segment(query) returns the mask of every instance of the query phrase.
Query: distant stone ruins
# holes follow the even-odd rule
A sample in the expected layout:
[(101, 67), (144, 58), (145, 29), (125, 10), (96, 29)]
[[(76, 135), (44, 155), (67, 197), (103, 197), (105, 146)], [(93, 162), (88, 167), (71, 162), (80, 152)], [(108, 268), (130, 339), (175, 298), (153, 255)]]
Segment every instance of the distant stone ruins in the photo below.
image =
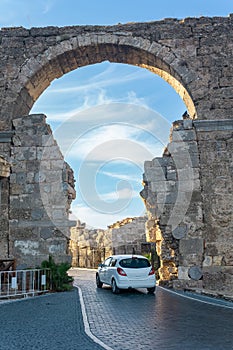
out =
[(136, 217), (134, 218), (127, 218), (121, 221), (119, 221), (109, 226), (107, 230), (101, 229), (88, 229), (85, 224), (78, 221), (76, 226), (71, 228), (70, 248), (72, 256), (72, 266), (92, 268), (96, 268), (100, 262), (103, 262), (109, 255), (116, 254), (141, 254), (147, 252), (145, 245), (147, 244), (146, 237), (145, 226), (147, 219), (146, 217)]
[(144, 188), (141, 194), (147, 211), (146, 235), (148, 242), (154, 242), (160, 259), (160, 283), (180, 289), (187, 289), (229, 297), (233, 296), (233, 128), (232, 108), (233, 104), (233, 57), (232, 50), (233, 28), (233, 15), (227, 17), (170, 19), (147, 23), (130, 23), (111, 26), (87, 26), (32, 28), (1, 28), (0, 33), (0, 180), (1, 187), (0, 252), (2, 257), (15, 257), (19, 266), (37, 265), (51, 253), (58, 261), (68, 259), (69, 227), (76, 225), (68, 220), (69, 206), (75, 195), (72, 171), (64, 160), (43, 115), (29, 115), (33, 104), (53, 80), (79, 67), (106, 61), (135, 65), (147, 69), (165, 79), (182, 98), (187, 108), (187, 113), (182, 120), (174, 121), (170, 139), (162, 157), (145, 161)]

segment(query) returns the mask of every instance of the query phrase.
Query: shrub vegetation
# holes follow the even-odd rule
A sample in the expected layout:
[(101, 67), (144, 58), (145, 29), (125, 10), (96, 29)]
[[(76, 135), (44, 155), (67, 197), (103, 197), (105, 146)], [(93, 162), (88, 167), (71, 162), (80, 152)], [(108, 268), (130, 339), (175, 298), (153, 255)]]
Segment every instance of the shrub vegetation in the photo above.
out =
[(53, 291), (59, 291), (57, 292), (67, 291), (71, 290), (73, 288), (72, 285), (73, 278), (69, 276), (68, 277), (67, 271), (71, 268), (70, 264), (66, 263), (62, 263), (56, 264), (51, 256), (50, 255), (49, 260), (44, 260), (41, 264), (41, 268), (49, 268), (51, 271), (51, 287)]

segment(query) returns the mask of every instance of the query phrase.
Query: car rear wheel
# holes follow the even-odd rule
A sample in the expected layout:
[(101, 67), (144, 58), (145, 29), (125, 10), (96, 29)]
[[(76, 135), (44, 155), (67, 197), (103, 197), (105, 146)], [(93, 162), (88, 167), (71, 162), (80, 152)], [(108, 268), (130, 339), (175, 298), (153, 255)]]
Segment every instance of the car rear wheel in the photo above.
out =
[(111, 288), (113, 293), (115, 294), (119, 294), (120, 290), (117, 285), (115, 280), (113, 277), (111, 284)]
[(152, 288), (147, 288), (147, 290), (149, 294), (153, 294), (154, 293), (156, 288), (154, 287), (150, 287)]
[(96, 284), (98, 288), (102, 288), (103, 284), (100, 280), (100, 278), (98, 274), (96, 276)]

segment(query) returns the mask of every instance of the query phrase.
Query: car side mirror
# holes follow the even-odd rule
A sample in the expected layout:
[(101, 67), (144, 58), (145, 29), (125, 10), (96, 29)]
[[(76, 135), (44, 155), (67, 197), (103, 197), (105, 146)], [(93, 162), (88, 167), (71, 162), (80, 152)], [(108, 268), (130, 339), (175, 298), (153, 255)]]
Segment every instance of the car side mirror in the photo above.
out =
[(105, 264), (102, 263), (98, 264), (98, 267), (104, 267), (104, 265)]

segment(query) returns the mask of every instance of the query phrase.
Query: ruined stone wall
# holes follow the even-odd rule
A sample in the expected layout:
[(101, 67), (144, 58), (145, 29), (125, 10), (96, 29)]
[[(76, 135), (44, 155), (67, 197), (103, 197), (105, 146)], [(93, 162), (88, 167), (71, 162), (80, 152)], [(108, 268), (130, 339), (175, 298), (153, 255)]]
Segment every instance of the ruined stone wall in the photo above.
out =
[(105, 260), (105, 258), (112, 254), (112, 243), (110, 234), (107, 230), (95, 229), (90, 229), (86, 228), (86, 223), (81, 223), (78, 219), (76, 226), (71, 229), (70, 249), (72, 257), (72, 266), (74, 267), (97, 268), (98, 264)]
[(226, 296), (230, 295), (233, 296), (233, 152), (233, 121), (229, 120), (224, 122), (220, 121), (216, 122), (212, 121), (195, 121), (194, 124), (197, 134), (198, 140), (198, 146), (200, 157), (200, 169), (202, 190), (204, 222), (203, 238), (204, 242), (203, 252), (204, 256), (202, 264), (203, 282), (203, 288)]
[[(145, 164), (145, 187), (143, 194), (148, 212), (147, 235), (152, 241), (156, 241), (162, 264), (160, 271), (161, 279), (165, 281), (174, 280), (173, 285), (179, 288), (197, 288), (214, 291), (218, 289), (220, 293), (232, 293), (232, 241), (232, 111), (233, 106), (232, 91), (233, 83), (232, 50), (233, 35), (232, 14), (228, 17), (171, 19), (147, 23), (130, 23), (113, 26), (87, 26), (32, 28), (1, 28), (0, 33), (0, 148), (0, 155), (8, 161), (13, 160), (11, 177), (1, 179), (3, 201), (1, 207), (3, 215), (0, 221), (3, 253), (8, 244), (8, 254), (23, 256), (25, 251), (35, 262), (40, 249), (46, 256), (52, 251), (58, 257), (64, 253), (67, 230), (67, 210), (73, 195), (68, 186), (61, 188), (61, 183), (67, 183), (69, 176), (61, 177), (68, 171), (55, 143), (47, 146), (43, 143), (45, 138), (36, 137), (31, 145), (30, 132), (33, 128), (28, 119), (12, 122), (19, 116), (28, 115), (34, 103), (51, 82), (76, 68), (105, 61), (136, 65), (157, 74), (169, 83), (182, 98), (192, 119), (175, 123), (170, 142), (163, 156)], [(41, 149), (48, 153), (47, 161), (42, 163), (45, 168), (37, 178)], [(202, 120), (216, 121), (204, 129), (205, 123), (197, 124)], [(43, 197), (38, 199), (38, 187), (43, 189)], [(11, 132), (18, 132), (11, 145)], [(41, 133), (39, 124), (36, 134)], [(65, 228), (61, 227), (61, 221), (65, 223)], [(97, 120), (92, 126), (99, 125)], [(25, 138), (29, 144), (23, 144)]]
[(232, 118), (232, 109), (233, 105), (232, 94), (233, 77), (232, 62), (232, 41), (233, 37), (232, 14), (228, 17), (213, 17), (189, 18), (181, 20), (175, 19), (165, 19), (160, 21), (145, 23), (129, 23), (112, 26), (76, 26), (60, 28), (56, 27), (35, 28), (27, 29), (21, 27), (17, 28), (1, 28), (0, 33), (0, 130), (11, 129), (11, 122), (17, 115), (28, 114), (37, 99), (53, 80), (78, 67), (106, 61), (123, 63), (141, 66), (159, 75), (164, 79), (178, 92), (185, 103), (191, 117), (201, 119), (223, 119)]
[(72, 171), (65, 162), (58, 146), (52, 135), (50, 128), (46, 123), (44, 115), (28, 115), (13, 120), (14, 131), (14, 135), (12, 139), (11, 154), (11, 170), (9, 188), (10, 188), (9, 205), (9, 249), (10, 253), (16, 260), (18, 266), (32, 267), (40, 264), (42, 260), (47, 260), (50, 254), (53, 256), (56, 262), (66, 261), (69, 259), (68, 252), (68, 242), (70, 235), (70, 226), (76, 224), (73, 222), (69, 222), (68, 217), (71, 200), (75, 197), (74, 184), (72, 176)]
[(142, 245), (146, 243), (145, 225), (147, 218), (145, 217), (136, 217), (134, 218), (127, 218), (121, 221), (119, 221), (109, 226), (107, 230), (99, 229), (88, 229), (85, 224), (78, 221), (75, 227), (71, 228), (71, 233), (70, 248), (72, 256), (72, 266), (87, 267), (96, 268), (100, 262), (101, 262), (110, 255), (115, 254), (132, 254), (132, 252), (139, 254), (142, 254)]
[(160, 278), (160, 283), (172, 285), (176, 288), (200, 290), (210, 293), (217, 293), (221, 295), (233, 295), (232, 278), (233, 274), (232, 245), (233, 224), (232, 163), (233, 121), (201, 121), (183, 120), (173, 123), (170, 142), (165, 150), (162, 158), (156, 158), (145, 163), (144, 188), (141, 194), (145, 201), (149, 218), (147, 225), (147, 236), (149, 241), (156, 242), (157, 252), (161, 259)]
[(133, 252), (136, 254), (142, 254), (142, 244), (146, 242), (145, 225), (147, 218), (145, 217), (135, 217), (133, 218), (127, 218), (117, 222), (109, 226), (108, 229), (111, 235), (112, 239), (112, 246), (114, 254), (132, 254)]

